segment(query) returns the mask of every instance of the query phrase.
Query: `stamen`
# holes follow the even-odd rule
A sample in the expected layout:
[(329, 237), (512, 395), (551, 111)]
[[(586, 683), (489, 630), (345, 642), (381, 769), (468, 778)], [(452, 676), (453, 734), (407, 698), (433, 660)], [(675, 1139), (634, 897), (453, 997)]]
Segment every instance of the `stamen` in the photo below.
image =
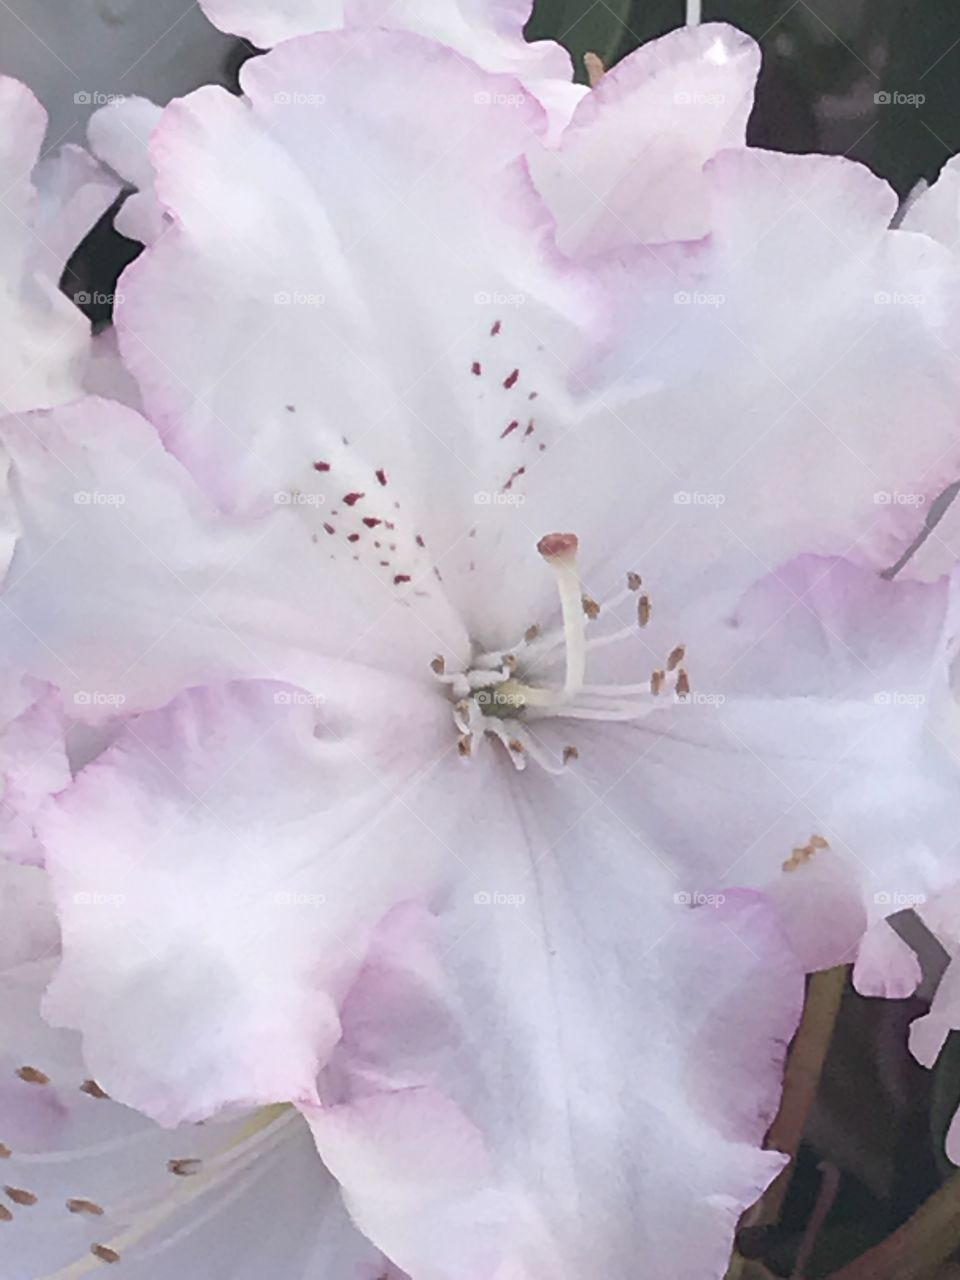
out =
[(584, 616), (576, 558), (578, 539), (574, 534), (555, 533), (544, 536), (538, 544), (538, 550), (555, 573), (559, 591), (566, 643), (566, 671), (564, 690), (566, 696), (572, 698), (582, 685), (586, 666), (586, 641)]
[[(530, 625), (512, 648), (474, 653), (467, 669), (448, 674), (443, 659), (437, 656), (430, 664), (435, 677), (451, 690), (459, 756), (468, 760), (487, 734), (500, 741), (518, 772), (533, 760), (549, 773), (559, 774), (580, 755), (575, 745), (563, 746), (558, 757), (536, 737), (533, 725), (545, 719), (591, 720), (597, 722), (636, 722), (651, 713), (670, 682), (676, 697), (683, 701), (690, 693), (690, 680), (683, 666), (687, 647), (675, 645), (662, 666), (653, 670), (646, 681), (626, 684), (585, 684), (587, 652), (637, 638), (637, 628), (649, 624), (651, 613), (650, 595), (641, 592), (642, 578), (634, 571), (626, 573), (626, 587), (602, 603), (581, 590), (577, 565), (578, 539), (573, 533), (551, 533), (540, 539), (536, 547), (556, 577), (561, 608), (562, 627), (544, 634), (539, 624)], [(587, 623), (613, 612), (629, 599), (636, 620), (606, 634), (587, 637)], [(541, 679), (544, 671), (552, 672), (562, 646), (565, 666), (562, 688)]]

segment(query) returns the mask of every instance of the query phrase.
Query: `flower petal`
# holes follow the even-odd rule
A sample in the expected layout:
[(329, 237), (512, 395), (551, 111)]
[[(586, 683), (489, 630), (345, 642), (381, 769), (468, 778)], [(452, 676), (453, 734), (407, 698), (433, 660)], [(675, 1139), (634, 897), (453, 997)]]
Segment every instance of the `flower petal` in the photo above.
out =
[(760, 63), (760, 49), (750, 37), (726, 24), (710, 23), (676, 30), (643, 45), (608, 72), (578, 106), (556, 149), (531, 152), (533, 176), (558, 220), (560, 246), (570, 254), (596, 253), (621, 245), (698, 240), (710, 231), (708, 186), (702, 172), (704, 164), (724, 148), (745, 145), (747, 122)]
[(450, 0), (441, 6), (430, 0), (266, 0), (201, 0), (201, 7), (220, 29), (240, 35), (266, 49), (292, 37), (349, 27), (385, 27), (426, 36), (466, 54), (487, 70), (522, 75), (536, 83), (539, 78), (569, 82), (573, 73), (569, 57), (559, 44), (546, 41), (527, 44), (522, 33), (532, 8), (531, 0)]
[[(656, 712), (634, 727), (583, 725), (578, 771), (591, 791), (619, 814), (638, 847), (665, 859), (681, 894), (703, 894), (731, 884), (766, 887), (777, 893), (792, 925), (794, 941), (811, 969), (850, 960), (866, 927), (941, 890), (954, 879), (958, 823), (956, 767), (931, 730), (931, 713), (943, 693), (956, 626), (952, 583), (889, 582), (845, 562), (803, 557), (748, 593), (725, 636), (715, 633), (715, 649), (687, 655), (694, 693), (688, 701)], [(893, 948), (891, 982), (903, 983), (902, 967)], [(868, 944), (874, 976), (881, 956)]]
[(50, 1029), (38, 1016), (38, 999), (50, 965), (33, 963), (0, 974), (0, 1114), (5, 1192), (0, 1198), (5, 1277), (9, 1280), (43, 1280), (85, 1274), (118, 1259), (131, 1280), (166, 1280), (170, 1275), (198, 1273), (235, 1280), (258, 1280), (268, 1269), (284, 1275), (346, 1275), (362, 1280), (381, 1280), (386, 1263), (349, 1223), (334, 1182), (323, 1169), (306, 1126), (293, 1111), (276, 1108), (224, 1123), (165, 1130), (108, 1098), (87, 1076), (76, 1034)]
[(321, 694), (337, 676), (349, 683), (370, 663), (432, 683), (428, 662), (437, 649), (463, 650), (462, 629), (438, 590), (422, 587), (416, 611), (405, 605), (396, 586), (361, 572), (343, 577), (346, 567), (334, 565), (288, 503), (250, 520), (227, 519), (214, 511), (179, 463), (164, 451), (153, 428), (129, 408), (90, 399), (44, 414), (3, 422), (3, 441), (12, 459), (11, 496), (22, 529), (3, 595), (2, 627), (7, 661), (61, 687), (68, 710), (79, 719), (99, 721), (165, 702), (186, 686), (240, 674), (301, 680)]
[[(48, 997), (47, 1016), (84, 1032), (86, 1059), (111, 1094), (166, 1123), (202, 1118), (225, 1106), (307, 1099), (314, 1095), (316, 1072), (338, 1038), (337, 1002), (363, 954), (365, 934), (393, 903), (424, 892), (444, 851), (442, 812), (430, 823), (414, 819), (402, 796), (417, 768), (453, 745), (446, 703), (398, 680), (368, 680), (366, 701), (337, 680), (324, 699), (285, 686), (255, 682), (190, 691), (164, 710), (141, 716), (57, 800), (41, 828), (64, 934), (64, 959)], [(445, 776), (458, 765), (455, 752), (438, 766)]]
[(0, 672), (0, 776), (4, 785), (0, 804), (0, 854), (18, 861), (37, 863), (42, 862), (42, 852), (35, 829), (36, 818), (49, 796), (63, 789), (71, 781), (65, 746), (65, 726), (60, 698), (55, 690), (28, 678), (15, 676), (9, 670)]
[(55, 404), (79, 394), (89, 342), (89, 325), (82, 313), (61, 294), (57, 287), (66, 259), (84, 233), (110, 204), (117, 188), (79, 148), (67, 148), (37, 165), (47, 123), (46, 113), (24, 84), (0, 75), (0, 188), (5, 193), (0, 210), (0, 415)]
[(153, 187), (153, 172), (149, 159), (149, 140), (162, 115), (162, 109), (146, 98), (131, 96), (106, 105), (93, 114), (88, 126), (88, 138), (92, 151), (117, 174), (137, 190), (126, 199), (114, 221), (115, 229), (129, 238), (147, 245), (157, 239), (168, 226), (168, 220), (158, 202)]
[[(368, 552), (373, 537), (360, 518), (408, 524), (409, 559), (433, 535), (438, 557), (463, 535), (462, 512), (478, 491), (500, 490), (537, 446), (526, 430), (536, 416), (529, 398), (563, 384), (580, 356), (591, 295), (549, 247), (549, 217), (524, 176), (521, 157), (543, 125), (542, 113), (514, 81), (485, 75), (448, 51), (408, 36), (376, 30), (362, 37), (334, 34), (290, 42), (243, 68), (248, 104), (215, 91), (202, 91), (168, 109), (153, 142), (159, 197), (177, 224), (124, 275), (119, 321), (122, 350), (169, 445), (224, 504), (243, 508), (287, 487), (307, 493), (322, 485), (335, 546), (355, 532)], [(241, 200), (242, 215), (227, 243), (222, 236), (221, 201)], [(375, 69), (383, 94), (356, 96), (355, 85)], [(423, 93), (444, 107), (423, 117)]]
[[(783, 1162), (758, 1147), (777, 1100), (781, 1058), (799, 1006), (799, 978), (760, 899), (738, 894), (715, 910), (687, 911), (657, 895), (658, 871), (625, 859), (612, 822), (600, 821), (600, 844), (553, 837), (570, 814), (552, 797), (555, 819), (540, 829), (541, 795), (535, 797), (525, 853), (516, 842), (520, 830), (510, 814), (466, 847), (482, 893), (466, 885), (435, 919), (420, 920), (410, 911), (386, 921), (364, 970), (342, 1009), (344, 1039), (320, 1085), (325, 1105), (306, 1108), (321, 1154), (339, 1179), (356, 1222), (411, 1274), (545, 1280), (601, 1274), (614, 1280), (635, 1276), (638, 1258), (649, 1280), (719, 1277), (725, 1273), (737, 1217)], [(653, 1156), (667, 1141), (669, 1159)]]
[[(857, 556), (882, 569), (893, 565), (921, 532), (934, 500), (960, 467), (953, 408), (957, 395), (948, 351), (955, 304), (947, 252), (924, 236), (887, 229), (897, 206), (893, 192), (865, 168), (837, 157), (780, 155), (745, 148), (722, 153), (707, 165), (712, 234), (695, 245), (664, 246), (611, 256), (605, 278), (625, 308), (607, 377), (618, 387), (617, 411), (647, 447), (648, 465), (664, 477), (664, 504), (657, 508), (663, 554), (698, 562), (713, 533), (717, 558), (749, 557), (758, 573), (803, 550)], [(624, 408), (624, 380), (663, 390)], [(622, 452), (630, 446), (623, 430), (609, 433)], [(917, 423), (905, 449), (903, 425)]]

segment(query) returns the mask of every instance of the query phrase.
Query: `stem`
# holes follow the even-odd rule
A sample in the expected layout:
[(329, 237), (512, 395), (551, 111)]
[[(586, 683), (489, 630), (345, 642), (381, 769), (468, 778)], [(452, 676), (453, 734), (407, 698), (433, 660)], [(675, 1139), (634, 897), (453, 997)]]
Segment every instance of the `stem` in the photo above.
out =
[(960, 1245), (960, 1172), (951, 1178), (900, 1228), (880, 1244), (833, 1274), (830, 1280), (933, 1280), (940, 1266)]
[(763, 1225), (778, 1221), (793, 1169), (793, 1161), (799, 1148), (809, 1113), (816, 1095), (823, 1067), (832, 1037), (847, 976), (847, 965), (814, 973), (809, 980), (801, 1021), (787, 1058), (781, 1104), (768, 1133), (765, 1145), (789, 1156), (792, 1162), (784, 1168), (749, 1214), (748, 1225)]

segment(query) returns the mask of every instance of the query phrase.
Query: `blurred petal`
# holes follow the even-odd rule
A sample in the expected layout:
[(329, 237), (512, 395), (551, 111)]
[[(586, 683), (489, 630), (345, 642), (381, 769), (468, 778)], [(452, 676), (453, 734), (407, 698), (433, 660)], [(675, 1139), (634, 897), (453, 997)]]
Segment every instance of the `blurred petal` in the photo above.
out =
[(60, 695), (52, 688), (25, 677), (17, 677), (7, 670), (0, 673), (0, 776), (4, 785), (0, 804), (0, 854), (18, 861), (40, 863), (43, 853), (36, 834), (36, 818), (49, 796), (65, 788), (71, 780), (65, 750), (65, 728)]
[(0, 71), (20, 76), (44, 104), (51, 117), (50, 144), (82, 142), (84, 120), (99, 105), (119, 97), (141, 94), (163, 103), (202, 84), (221, 80), (232, 42), (212, 27), (196, 5), (186, 7), (177, 0), (61, 0), (53, 7), (45, 0), (12, 0), (0, 7)]

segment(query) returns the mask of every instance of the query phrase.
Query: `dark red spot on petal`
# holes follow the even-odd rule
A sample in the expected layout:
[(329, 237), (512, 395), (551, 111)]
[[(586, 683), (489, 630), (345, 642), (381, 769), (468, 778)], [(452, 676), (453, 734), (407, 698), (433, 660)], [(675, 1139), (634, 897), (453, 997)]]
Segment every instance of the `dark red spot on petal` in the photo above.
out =
[(519, 422), (516, 420), (512, 420), (501, 433), (500, 438), (503, 439), (519, 427)]
[(351, 507), (352, 507), (360, 500), (365, 497), (365, 494), (361, 492), (352, 492), (345, 495), (343, 498), (344, 503)]
[(411, 581), (410, 575), (402, 574), (396, 574), (394, 577), (394, 584), (397, 585)]
[(382, 469), (377, 469), (375, 473), (377, 479), (381, 486), (386, 486), (387, 482), (386, 472)]
[(532, 434), (534, 430), (535, 426), (535, 420), (531, 419), (528, 424), (525, 430), (524, 435), (526, 437)]
[(374, 517), (364, 517), (362, 522), (366, 526), (371, 529), (376, 527), (381, 524), (381, 520)]
[(422, 548), (426, 545), (421, 535), (417, 534), (415, 540), (417, 545)]
[(328, 534), (333, 535), (335, 534), (335, 530), (334, 526), (327, 522), (324, 522), (324, 528)]
[(331, 468), (329, 463), (324, 461), (315, 461), (313, 465), (313, 469), (318, 472), (329, 472)]
[(494, 323), (490, 331), (491, 336), (495, 336), (499, 334), (501, 330), (501, 321), (497, 319)]
[(481, 365), (479, 361), (473, 361), (471, 368), (471, 372), (476, 376), (480, 376), (482, 372)]
[(358, 541), (360, 536), (358, 533), (352, 533), (348, 535), (348, 541), (354, 543)]
[(512, 389), (516, 384), (519, 378), (519, 369), (514, 369), (504, 381), (503, 385), (505, 389)]

